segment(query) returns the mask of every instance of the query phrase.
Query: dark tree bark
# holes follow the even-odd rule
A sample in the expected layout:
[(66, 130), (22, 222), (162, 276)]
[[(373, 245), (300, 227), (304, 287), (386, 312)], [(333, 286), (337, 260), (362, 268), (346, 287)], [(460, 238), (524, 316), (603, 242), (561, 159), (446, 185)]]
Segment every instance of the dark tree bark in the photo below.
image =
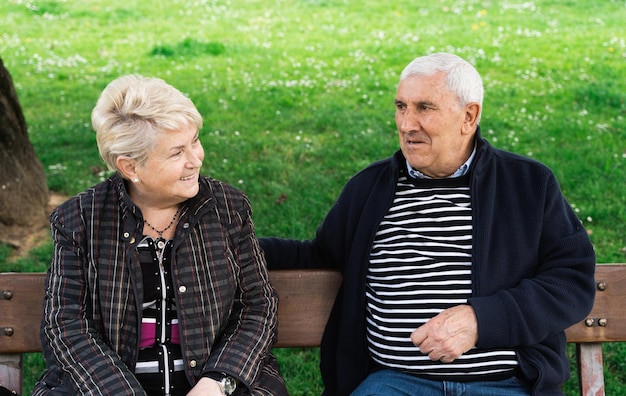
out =
[(49, 194), (47, 187), (43, 166), (37, 157), (29, 140), (25, 119), (21, 109), (11, 76), (0, 58), (0, 241), (12, 243), (16, 236), (17, 229), (38, 226), (47, 221), (47, 214)]

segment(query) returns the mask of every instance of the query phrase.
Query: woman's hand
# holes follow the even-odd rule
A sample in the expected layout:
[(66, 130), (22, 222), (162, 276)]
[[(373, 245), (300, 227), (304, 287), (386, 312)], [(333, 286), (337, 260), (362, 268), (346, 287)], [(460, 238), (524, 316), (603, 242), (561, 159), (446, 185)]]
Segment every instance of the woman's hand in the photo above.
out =
[(203, 377), (197, 383), (187, 394), (187, 396), (225, 396), (218, 382), (214, 380), (209, 378)]

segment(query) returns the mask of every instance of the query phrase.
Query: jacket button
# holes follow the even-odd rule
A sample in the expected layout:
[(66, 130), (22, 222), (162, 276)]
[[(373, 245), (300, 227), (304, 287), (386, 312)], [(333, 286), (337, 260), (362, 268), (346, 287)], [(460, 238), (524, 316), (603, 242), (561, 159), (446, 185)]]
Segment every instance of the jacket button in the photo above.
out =
[(186, 286), (180, 286), (179, 288), (179, 292), (182, 293), (186, 292)]
[(197, 364), (196, 360), (192, 360), (189, 362), (189, 366), (192, 368), (195, 368)]
[(184, 229), (190, 228), (188, 227), (190, 226), (189, 223), (184, 223), (183, 226)]
[(125, 237), (123, 238), (128, 238), (130, 237), (130, 233), (128, 232), (124, 232), (123, 236)]

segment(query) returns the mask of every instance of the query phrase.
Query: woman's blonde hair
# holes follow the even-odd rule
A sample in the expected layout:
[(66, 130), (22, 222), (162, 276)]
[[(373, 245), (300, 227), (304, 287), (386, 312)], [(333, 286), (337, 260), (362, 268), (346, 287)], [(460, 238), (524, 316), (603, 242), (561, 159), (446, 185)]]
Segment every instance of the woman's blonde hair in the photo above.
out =
[(169, 131), (177, 131), (193, 124), (199, 131), (203, 123), (202, 118), (192, 101), (178, 90), (161, 79), (144, 77), (139, 75), (127, 75), (113, 81), (103, 90), (91, 115), (92, 125), (96, 132), (96, 137), (100, 155), (109, 169), (120, 173), (115, 161), (120, 155), (135, 159), (141, 164), (146, 160), (148, 155), (153, 149), (160, 134)]

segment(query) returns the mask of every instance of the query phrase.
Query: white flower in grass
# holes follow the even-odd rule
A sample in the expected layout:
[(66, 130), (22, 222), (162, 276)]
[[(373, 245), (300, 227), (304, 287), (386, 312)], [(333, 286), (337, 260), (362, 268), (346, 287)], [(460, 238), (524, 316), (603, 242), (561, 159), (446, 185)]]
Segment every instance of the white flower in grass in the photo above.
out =
[(47, 168), (55, 173), (59, 173), (63, 172), (67, 170), (67, 166), (59, 163), (51, 165), (50, 164)]

